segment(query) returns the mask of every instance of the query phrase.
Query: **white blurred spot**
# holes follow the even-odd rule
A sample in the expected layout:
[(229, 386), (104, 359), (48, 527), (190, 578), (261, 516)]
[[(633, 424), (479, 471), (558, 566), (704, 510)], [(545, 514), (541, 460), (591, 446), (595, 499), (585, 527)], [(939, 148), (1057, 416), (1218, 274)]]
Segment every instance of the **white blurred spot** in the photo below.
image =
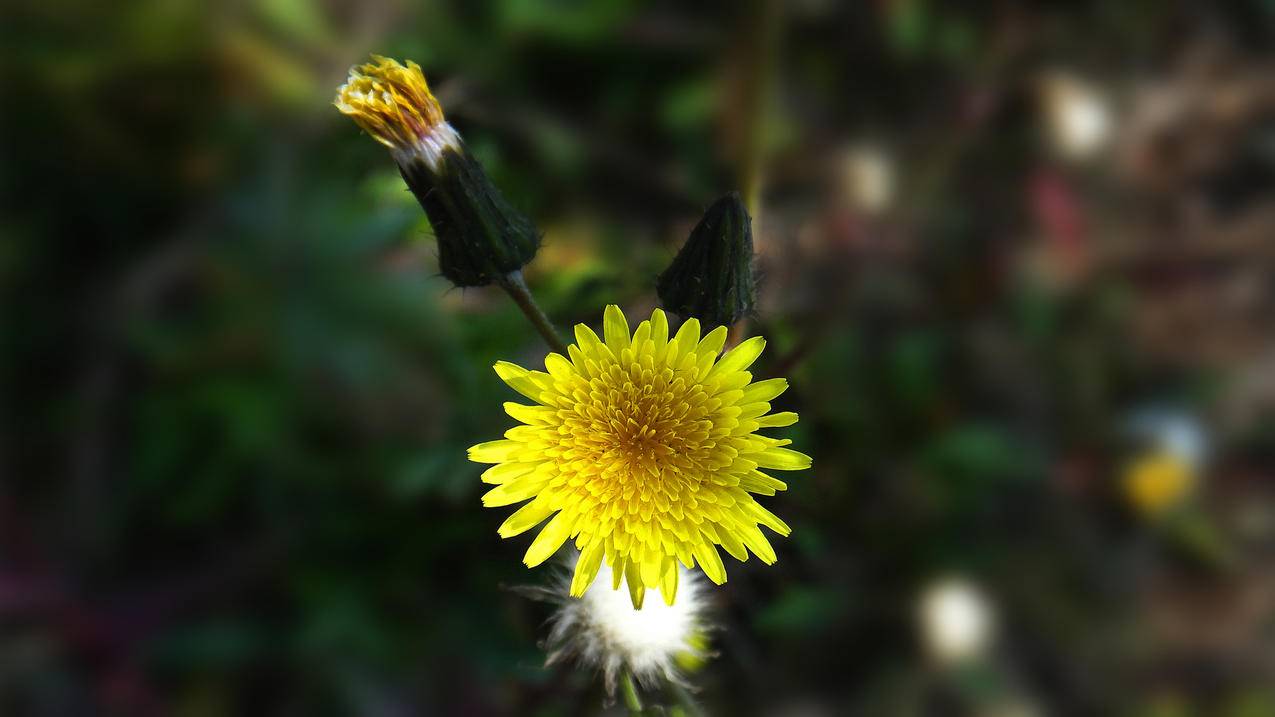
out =
[(1076, 76), (1061, 71), (1047, 74), (1041, 81), (1042, 106), (1048, 135), (1054, 147), (1063, 157), (1074, 160), (1081, 160), (1091, 157), (1105, 146), (1112, 133), (1111, 110), (1107, 99), (1098, 88)]
[(1210, 448), (1208, 437), (1199, 420), (1189, 412), (1169, 407), (1153, 406), (1134, 412), (1128, 420), (1128, 431), (1134, 437), (1150, 443), (1155, 449), (1168, 453), (1197, 472), (1204, 468)]
[(840, 180), (845, 198), (853, 207), (868, 212), (881, 212), (892, 204), (895, 194), (896, 177), (893, 158), (880, 146), (865, 144), (852, 147), (844, 151), (839, 168)]

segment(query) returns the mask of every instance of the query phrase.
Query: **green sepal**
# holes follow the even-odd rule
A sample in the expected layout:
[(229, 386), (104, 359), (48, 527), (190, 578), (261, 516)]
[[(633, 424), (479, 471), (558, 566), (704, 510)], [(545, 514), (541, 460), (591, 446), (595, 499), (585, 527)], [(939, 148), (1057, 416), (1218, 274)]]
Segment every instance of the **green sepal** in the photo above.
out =
[(519, 269), (532, 260), (540, 246), (540, 234), (531, 220), (510, 205), (491, 181), (481, 166), (463, 147), (443, 149), (436, 171), (420, 159), (400, 167), (405, 181), (425, 211), (436, 236), (441, 273), (458, 287), (479, 286), (490, 284)]

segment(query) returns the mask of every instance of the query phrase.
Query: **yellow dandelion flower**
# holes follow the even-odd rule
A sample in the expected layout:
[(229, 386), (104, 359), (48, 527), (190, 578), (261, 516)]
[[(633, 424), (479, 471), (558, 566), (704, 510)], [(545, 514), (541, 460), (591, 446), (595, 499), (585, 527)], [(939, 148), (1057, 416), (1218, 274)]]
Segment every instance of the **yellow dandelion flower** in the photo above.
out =
[(689, 569), (697, 565), (714, 584), (727, 580), (717, 545), (742, 562), (752, 552), (768, 565), (777, 559), (759, 524), (785, 537), (791, 528), (756, 501), (752, 494), (771, 495), (787, 486), (762, 470), (802, 470), (812, 465), (809, 456), (783, 447), (792, 442), (756, 434), (759, 429), (790, 426), (798, 420), (794, 412), (770, 413), (770, 402), (788, 387), (783, 377), (754, 382), (748, 370), (766, 343), (759, 337), (748, 339), (718, 359), (728, 331), (721, 326), (701, 338), (699, 321), (689, 318), (670, 340), (666, 315), (658, 309), (631, 334), (621, 309), (609, 305), (604, 312), (602, 340), (584, 324), (577, 325), (568, 356), (548, 354), (543, 373), (500, 361), (494, 369), (504, 381), (534, 404), (505, 403), (506, 412), (523, 424), (506, 431), (505, 439), (478, 444), (468, 451), (471, 461), (493, 464), (481, 479), (496, 486), (482, 497), (484, 505), (498, 508), (530, 499), (499, 527), (501, 537), (514, 537), (553, 516), (534, 539), (523, 560), (529, 568), (544, 562), (571, 538), (580, 552), (569, 594), (581, 597), (593, 582), (604, 560), (612, 571), (612, 590), (626, 581), (634, 608), (640, 608), (647, 588), (656, 588), (670, 605), (677, 591), (679, 561)]

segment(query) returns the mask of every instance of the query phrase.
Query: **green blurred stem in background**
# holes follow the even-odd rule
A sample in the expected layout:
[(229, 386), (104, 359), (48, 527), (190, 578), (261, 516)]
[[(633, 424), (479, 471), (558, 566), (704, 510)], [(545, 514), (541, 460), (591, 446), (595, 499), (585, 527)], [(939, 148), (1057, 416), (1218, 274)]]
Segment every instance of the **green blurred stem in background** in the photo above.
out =
[(631, 715), (644, 715), (644, 709), (631, 673), (626, 670), (622, 675), (620, 682), (623, 699), (626, 706)]
[(503, 276), (497, 283), (508, 293), (524, 314), (553, 350), (564, 356), (568, 353), (566, 345), (558, 334), (547, 316), (536, 302), (530, 291), (520, 270), (516, 270)]
[(744, 28), (748, 35), (746, 44), (750, 49), (745, 70), (746, 78), (739, 111), (745, 119), (738, 172), (744, 202), (756, 228), (760, 224), (762, 190), (771, 94), (774, 82), (776, 57), (782, 21), (782, 12), (778, 0), (754, 0), (753, 16)]

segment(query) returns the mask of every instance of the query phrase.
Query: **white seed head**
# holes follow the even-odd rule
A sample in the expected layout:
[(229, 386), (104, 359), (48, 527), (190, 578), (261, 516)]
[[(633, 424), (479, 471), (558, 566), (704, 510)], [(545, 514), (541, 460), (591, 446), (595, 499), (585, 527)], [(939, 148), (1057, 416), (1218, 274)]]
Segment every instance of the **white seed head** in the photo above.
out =
[(670, 606), (658, 595), (648, 595), (641, 610), (634, 610), (627, 589), (612, 589), (612, 571), (604, 562), (594, 583), (581, 598), (568, 598), (569, 578), (560, 584), (561, 604), (550, 620), (552, 626), (548, 641), (548, 665), (574, 658), (581, 666), (602, 671), (608, 692), (613, 692), (620, 673), (626, 669), (643, 686), (653, 686), (661, 679), (681, 682), (676, 660), (681, 655), (703, 658), (702, 637), (709, 628), (706, 621), (707, 601), (702, 581), (697, 574), (682, 568), (676, 602)]
[(431, 132), (418, 138), (415, 143), (405, 149), (391, 148), (391, 154), (400, 166), (406, 166), (415, 159), (423, 161), (433, 172), (441, 172), (445, 149), (449, 149), (456, 152), (461, 151), (461, 137), (447, 121), (433, 127)]

